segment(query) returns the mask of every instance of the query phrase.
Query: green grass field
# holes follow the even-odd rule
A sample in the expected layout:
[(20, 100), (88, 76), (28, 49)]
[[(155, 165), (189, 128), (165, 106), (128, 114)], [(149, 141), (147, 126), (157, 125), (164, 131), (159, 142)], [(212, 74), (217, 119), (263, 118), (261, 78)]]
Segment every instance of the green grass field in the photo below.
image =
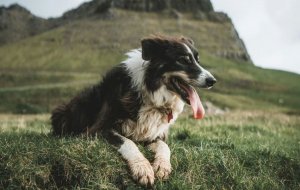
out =
[[(172, 153), (171, 160), (173, 171), (168, 181), (156, 181), (154, 189), (296, 189), (300, 189), (300, 118), (295, 116), (287, 116), (279, 113), (263, 112), (244, 112), (227, 113), (223, 115), (209, 116), (200, 121), (193, 120), (186, 115), (182, 116), (176, 124), (171, 129), (170, 137), (168, 141)], [(126, 165), (116, 151), (100, 138), (57, 138), (49, 135), (49, 115), (24, 116), (20, 115), (1, 115), (0, 152), (0, 189), (78, 189), (140, 189), (140, 187), (132, 181)], [(150, 160), (153, 158), (151, 153), (140, 145), (140, 148)]]

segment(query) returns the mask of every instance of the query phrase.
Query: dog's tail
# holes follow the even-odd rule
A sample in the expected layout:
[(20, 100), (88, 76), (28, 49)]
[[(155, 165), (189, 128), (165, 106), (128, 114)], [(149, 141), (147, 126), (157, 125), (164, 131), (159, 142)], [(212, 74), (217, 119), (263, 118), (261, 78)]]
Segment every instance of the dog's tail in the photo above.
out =
[(52, 130), (53, 135), (60, 136), (73, 134), (72, 133), (70, 126), (70, 112), (67, 105), (65, 104), (60, 105), (60, 106), (53, 110), (51, 118)]

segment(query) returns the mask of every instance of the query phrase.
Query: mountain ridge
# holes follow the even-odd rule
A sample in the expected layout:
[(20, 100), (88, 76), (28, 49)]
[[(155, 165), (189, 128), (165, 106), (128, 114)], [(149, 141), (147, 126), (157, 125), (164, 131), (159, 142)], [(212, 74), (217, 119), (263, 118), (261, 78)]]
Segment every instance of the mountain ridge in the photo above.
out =
[(15, 42), (28, 37), (33, 36), (51, 28), (48, 21), (42, 18), (35, 16), (29, 11), (25, 8), (17, 4), (13, 4), (8, 7), (0, 7), (0, 45)]
[(243, 41), (239, 36), (230, 18), (225, 13), (215, 12), (211, 3), (209, 0), (199, 0), (201, 1), (191, 0), (186, 2), (176, 0), (172, 1), (168, 0), (142, 0), (138, 1), (134, 0), (95, 0), (81, 4), (76, 8), (65, 12), (61, 17), (45, 19), (35, 16), (29, 11), (18, 4), (14, 4), (8, 7), (0, 7), (0, 46), (11, 43), (33, 36), (43, 33), (58, 27), (64, 26), (68, 23), (83, 19), (98, 19), (102, 20), (113, 19), (119, 19), (116, 13), (116, 9), (149, 13), (154, 13), (163, 15), (167, 15), (172, 18), (178, 20), (178, 23), (186, 15), (190, 15), (190, 19), (209, 22), (214, 22), (222, 24), (229, 23), (232, 28), (232, 43), (236, 44), (236, 50), (227, 51), (227, 49), (223, 48), (217, 50), (212, 54), (222, 57), (236, 60), (240, 60), (252, 63), (252, 61), (248, 53), (245, 45)]

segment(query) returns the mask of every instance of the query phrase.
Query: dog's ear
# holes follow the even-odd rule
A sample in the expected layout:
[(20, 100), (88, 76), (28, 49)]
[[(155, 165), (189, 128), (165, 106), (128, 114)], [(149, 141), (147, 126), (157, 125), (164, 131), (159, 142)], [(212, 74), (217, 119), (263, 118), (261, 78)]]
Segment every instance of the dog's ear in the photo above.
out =
[(164, 40), (160, 38), (155, 38), (156, 37), (152, 38), (148, 38), (142, 39), (141, 43), (142, 49), (142, 58), (145, 60), (150, 60), (154, 58), (162, 55), (165, 49), (166, 45), (166, 40)]
[(190, 38), (182, 36), (181, 39), (183, 41), (185, 41), (191, 44), (192, 45), (194, 45), (194, 41)]

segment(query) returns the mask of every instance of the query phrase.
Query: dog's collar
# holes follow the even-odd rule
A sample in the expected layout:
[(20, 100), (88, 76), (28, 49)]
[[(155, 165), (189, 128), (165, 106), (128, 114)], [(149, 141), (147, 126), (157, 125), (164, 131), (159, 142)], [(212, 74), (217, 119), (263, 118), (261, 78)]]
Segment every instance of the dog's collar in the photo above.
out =
[(163, 107), (157, 107), (157, 110), (163, 114), (164, 115), (166, 115), (167, 121), (169, 124), (170, 122), (173, 118), (172, 108), (171, 110), (171, 108)]
[(167, 115), (168, 123), (170, 123), (170, 120), (174, 119), (173, 118), (173, 114), (171, 109), (170, 111)]

